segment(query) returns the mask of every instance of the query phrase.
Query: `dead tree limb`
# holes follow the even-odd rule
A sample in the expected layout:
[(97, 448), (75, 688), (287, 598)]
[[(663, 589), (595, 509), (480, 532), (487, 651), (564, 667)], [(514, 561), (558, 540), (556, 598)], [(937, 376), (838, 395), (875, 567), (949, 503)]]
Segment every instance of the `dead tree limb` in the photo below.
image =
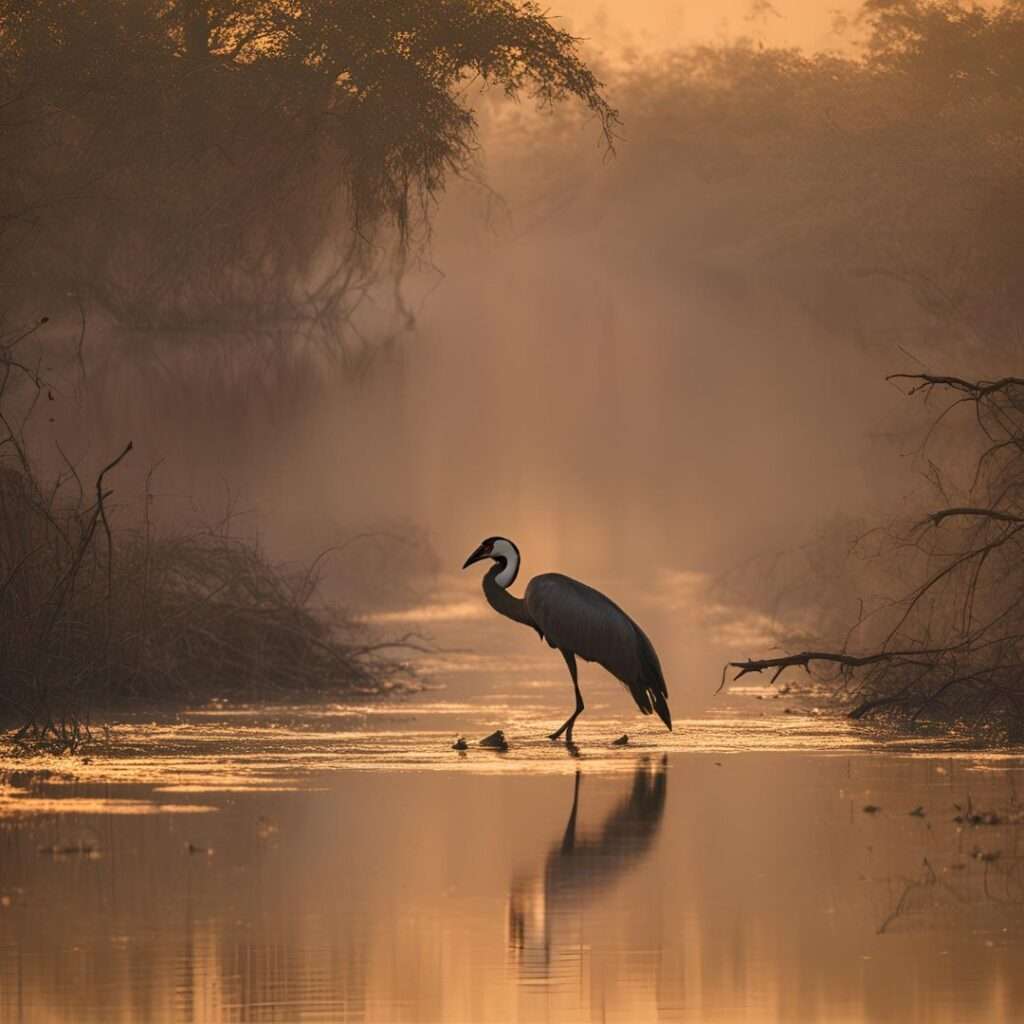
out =
[(947, 519), (955, 517), (975, 517), (1016, 524), (1024, 523), (1024, 516), (1002, 511), (997, 509), (980, 507), (953, 507), (929, 513), (920, 525), (925, 526), (930, 525), (937, 526)]
[(940, 387), (947, 387), (964, 393), (976, 398), (982, 398), (999, 391), (1003, 391), (1014, 386), (1024, 387), (1024, 378), (1010, 376), (991, 381), (971, 381), (955, 376), (924, 374), (890, 374), (885, 379), (889, 381), (908, 381), (915, 382), (908, 392), (910, 396), (922, 390)]
[(133, 449), (133, 442), (129, 441), (121, 453), (101, 470), (96, 480), (97, 514), (103, 526), (107, 543), (107, 560), (108, 600), (112, 589), (113, 559), (113, 539), (104, 503), (105, 499), (110, 494), (103, 491), (103, 482), (105, 475), (117, 466)]
[(817, 652), (809, 651), (796, 654), (767, 659), (750, 659), (739, 662), (729, 662), (723, 667), (722, 680), (716, 694), (724, 688), (728, 668), (740, 669), (733, 678), (734, 682), (749, 673), (760, 673), (767, 669), (776, 669), (768, 685), (774, 684), (785, 669), (792, 667), (801, 667), (809, 672), (811, 661), (825, 661), (838, 664), (848, 668), (855, 668), (897, 658), (939, 653), (938, 651), (924, 651), (919, 649), (913, 650), (886, 652), (878, 652), (868, 655), (858, 656), (837, 652)]
[[(929, 425), (919, 454), (928, 461), (927, 480), (938, 496), (932, 511), (913, 520), (897, 520), (889, 537), (887, 573), (900, 589), (894, 593), (885, 579), (869, 624), (861, 606), (855, 625), (829, 650), (805, 651), (778, 657), (729, 662), (724, 666), (718, 692), (725, 687), (728, 668), (736, 670), (734, 680), (770, 669), (772, 685), (788, 667), (799, 667), (810, 673), (812, 661), (837, 665), (835, 681), (853, 706), (849, 716), (858, 719), (884, 707), (896, 710), (912, 724), (926, 714), (950, 722), (984, 721), (1014, 735), (1024, 734), (1024, 528), (1024, 376), (977, 381), (943, 374), (894, 374), (886, 379), (904, 384), (909, 395), (946, 394), (946, 404)], [(975, 460), (969, 484), (948, 487), (939, 468), (926, 453), (932, 435), (952, 410), (963, 405), (970, 418), (951, 426), (960, 442), (953, 450), (955, 458)], [(854, 630), (865, 655), (845, 653)], [(940, 532), (937, 528), (952, 519), (960, 528)], [(829, 640), (814, 641), (827, 648)]]

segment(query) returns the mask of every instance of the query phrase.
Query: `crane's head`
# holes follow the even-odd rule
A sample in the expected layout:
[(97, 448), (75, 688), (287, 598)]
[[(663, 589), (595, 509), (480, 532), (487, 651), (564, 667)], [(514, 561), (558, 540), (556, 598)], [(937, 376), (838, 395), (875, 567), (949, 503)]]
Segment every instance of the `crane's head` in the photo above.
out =
[(495, 579), (499, 586), (506, 587), (513, 582), (518, 572), (520, 560), (519, 552), (515, 544), (505, 538), (496, 536), (485, 539), (466, 560), (463, 566), (464, 569), (477, 562), (487, 559), (493, 560), (498, 565), (498, 572)]

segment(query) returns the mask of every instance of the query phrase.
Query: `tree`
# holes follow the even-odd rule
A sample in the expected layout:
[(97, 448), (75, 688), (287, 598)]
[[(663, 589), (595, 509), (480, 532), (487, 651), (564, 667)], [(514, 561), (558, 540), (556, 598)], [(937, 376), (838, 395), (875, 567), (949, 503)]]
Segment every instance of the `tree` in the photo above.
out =
[(1, 0), (0, 5), (0, 207), (6, 214), (0, 247), (5, 309), (52, 307), (66, 296), (132, 331), (241, 333), (302, 327), (333, 338), (345, 329), (386, 253), (406, 252), (428, 229), (430, 205), (452, 173), (465, 171), (474, 151), (476, 123), (468, 89), (474, 81), (549, 105), (571, 96), (583, 102), (609, 140), (617, 118), (570, 35), (556, 27), (535, 4), (503, 0), (310, 0), (299, 5), (283, 0)]
[[(857, 612), (833, 635), (802, 636), (799, 653), (733, 662), (737, 676), (772, 671), (772, 681), (789, 668), (834, 667), (829, 680), (853, 703), (852, 718), (884, 711), (910, 721), (970, 722), (1018, 738), (1024, 730), (1024, 562), (1024, 380), (1018, 373), (1024, 297), (1019, 286), (1019, 255), (1024, 236), (1024, 143), (1019, 128), (1024, 109), (1024, 6), (1012, 0), (983, 8), (950, 0), (868, 0), (863, 9), (870, 31), (863, 59), (835, 64), (833, 85), (819, 78), (818, 103), (801, 122), (783, 122), (791, 140), (804, 143), (817, 135), (821, 146), (798, 148), (797, 164), (818, 186), (826, 183), (821, 171), (829, 160), (834, 164), (830, 212), (807, 203), (801, 223), (802, 237), (789, 230), (783, 236), (803, 258), (807, 238), (822, 240), (824, 224), (833, 224), (827, 259), (871, 281), (896, 281), (929, 317), (918, 326), (915, 373), (890, 376), (911, 394), (943, 403), (925, 426), (918, 460), (927, 488), (927, 508), (863, 531), (854, 560), (875, 565)], [(791, 103), (806, 72), (822, 65), (823, 57), (777, 80)], [(973, 372), (919, 372), (938, 358)], [(828, 144), (824, 122), (836, 139)]]

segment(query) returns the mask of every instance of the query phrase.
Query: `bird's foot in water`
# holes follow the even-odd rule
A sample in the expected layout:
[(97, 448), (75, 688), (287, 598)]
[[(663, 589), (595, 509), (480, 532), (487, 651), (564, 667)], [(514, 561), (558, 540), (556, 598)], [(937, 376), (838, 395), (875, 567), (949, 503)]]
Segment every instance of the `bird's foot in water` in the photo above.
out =
[(562, 738), (564, 732), (564, 740), (567, 750), (574, 756), (579, 756), (579, 749), (572, 739), (572, 731), (563, 727), (548, 736), (551, 741), (557, 741)]
[(573, 730), (575, 722), (575, 716), (572, 721), (564, 723), (562, 726), (548, 737), (551, 741), (557, 741), (564, 736), (565, 742), (571, 745), (573, 742)]

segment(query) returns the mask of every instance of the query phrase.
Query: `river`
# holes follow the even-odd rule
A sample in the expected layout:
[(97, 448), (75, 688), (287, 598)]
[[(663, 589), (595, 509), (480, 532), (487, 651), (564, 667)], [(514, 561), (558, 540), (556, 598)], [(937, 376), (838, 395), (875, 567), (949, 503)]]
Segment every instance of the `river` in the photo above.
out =
[[(685, 610), (693, 580), (678, 579), (629, 604), (656, 637), (667, 667), (676, 720), (673, 734), (634, 712), (623, 689), (587, 665), (580, 680), (589, 707), (577, 725), (578, 757), (544, 737), (572, 710), (572, 690), (558, 655), (494, 616), (462, 582), (426, 604), (376, 615), (378, 629), (429, 629), (447, 651), (428, 659), (426, 688), (397, 700), (280, 707), (220, 706), (123, 720), (82, 756), (0, 761), (0, 1022), (455, 1021), (722, 1021), (1021, 1021), (1024, 1010), (1024, 756), (1016, 750), (977, 750), (961, 739), (894, 736), (821, 713), (811, 693), (778, 693), (760, 682), (714, 697), (722, 658), (757, 638), (758, 621)], [(477, 741), (497, 727), (506, 732), (508, 751), (481, 748)]]

